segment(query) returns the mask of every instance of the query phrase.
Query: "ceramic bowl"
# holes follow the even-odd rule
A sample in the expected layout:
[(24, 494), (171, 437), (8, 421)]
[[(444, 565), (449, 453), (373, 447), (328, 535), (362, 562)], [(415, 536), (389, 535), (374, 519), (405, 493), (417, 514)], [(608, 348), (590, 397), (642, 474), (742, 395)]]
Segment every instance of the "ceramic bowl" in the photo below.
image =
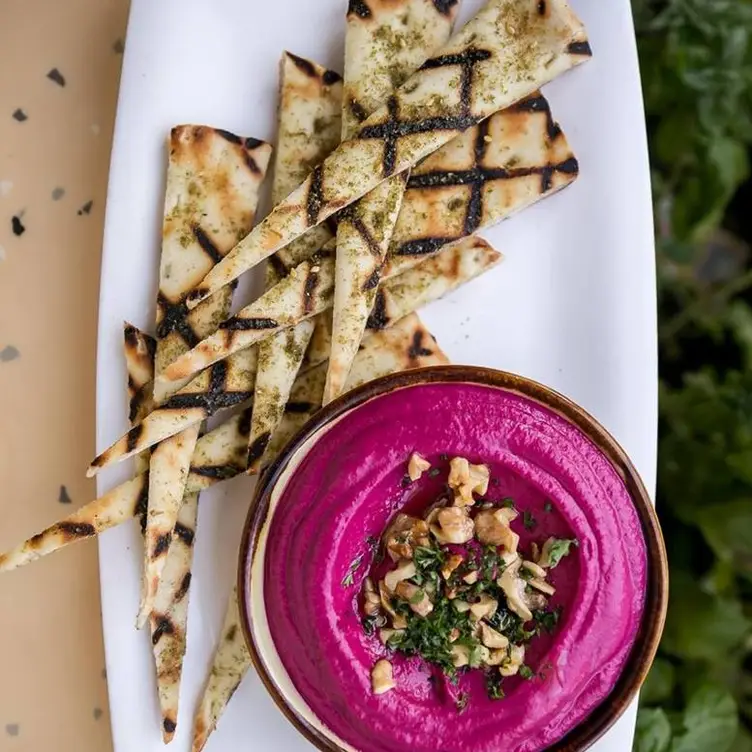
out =
[(242, 626), (255, 668), (277, 705), (297, 730), (319, 749), (327, 751), (353, 749), (339, 740), (313, 713), (291, 682), (269, 631), (264, 600), (263, 576), (266, 547), (269, 543), (268, 532), (276, 510), (277, 492), (287, 484), (308, 451), (336, 424), (346, 421), (353, 412), (370, 401), (401, 390), (409, 400), (409, 390), (419, 385), (438, 384), (471, 384), (499, 389), (541, 405), (562, 418), (590, 441), (607, 460), (623, 483), (634, 505), (646, 544), (647, 560), (647, 588), (641, 622), (634, 644), (615, 685), (607, 697), (561, 739), (547, 749), (570, 752), (587, 749), (612, 726), (625, 710), (640, 688), (654, 659), (665, 621), (668, 592), (667, 558), (659, 524), (647, 491), (629, 458), (611, 435), (587, 412), (567, 398), (534, 381), (508, 373), (474, 366), (439, 366), (393, 374), (366, 384), (344, 395), (318, 412), (289, 443), (259, 481), (245, 528), (240, 551), (238, 588)]

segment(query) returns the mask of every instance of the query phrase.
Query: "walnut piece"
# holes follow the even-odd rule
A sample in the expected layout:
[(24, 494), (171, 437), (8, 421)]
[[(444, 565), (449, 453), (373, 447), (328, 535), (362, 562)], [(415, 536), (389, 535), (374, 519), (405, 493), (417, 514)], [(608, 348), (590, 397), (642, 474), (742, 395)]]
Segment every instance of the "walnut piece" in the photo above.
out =
[(385, 659), (380, 659), (373, 667), (371, 672), (372, 690), (375, 695), (381, 695), (393, 689), (396, 685), (394, 681), (392, 666), (390, 662)]
[(502, 546), (511, 553), (516, 553), (519, 545), (519, 535), (511, 530), (510, 523), (517, 515), (516, 510), (503, 508), (502, 509), (482, 511), (475, 517), (475, 532), (480, 542), (489, 545)]
[(518, 575), (520, 567), (520, 561), (519, 559), (507, 567), (497, 581), (498, 586), (503, 590), (506, 597), (509, 608), (521, 618), (525, 621), (529, 621), (533, 616), (525, 601), (524, 593), (525, 587), (525, 582)]
[(381, 612), (381, 600), (370, 577), (367, 577), (364, 582), (364, 610), (367, 616), (374, 616)]
[(482, 592), (479, 602), (471, 604), (470, 607), (471, 619), (477, 621), (492, 616), (498, 610), (498, 600)]
[(473, 521), (462, 507), (447, 507), (439, 510), (436, 516), (437, 524), (431, 525), (431, 531), (440, 543), (462, 544), (472, 540), (474, 533), (474, 525)]
[(525, 653), (524, 645), (512, 645), (509, 651), (509, 656), (507, 660), (502, 663), (499, 669), (501, 676), (512, 676), (517, 674), (524, 661)]
[(397, 613), (394, 609), (391, 602), (391, 594), (382, 580), (379, 584), (379, 592), (382, 606), (386, 613), (390, 615), (392, 622), (392, 626), (396, 629), (404, 629), (408, 626), (405, 617)]
[(450, 471), (447, 484), (455, 491), (455, 506), (470, 506), (474, 504), (473, 492), (482, 495), (487, 493), (490, 476), (490, 471), (486, 465), (471, 465), (466, 458), (456, 457), (450, 461)]
[(508, 638), (488, 625), (484, 622), (480, 622), (480, 631), (481, 641), (486, 647), (494, 649), (506, 648), (509, 644)]
[(411, 610), (419, 616), (424, 617), (431, 613), (433, 609), (433, 604), (424, 590), (413, 584), (402, 580), (396, 587), (396, 594), (401, 598), (407, 602)]
[(417, 572), (414, 562), (407, 560), (402, 560), (395, 569), (388, 572), (384, 578), (384, 583), (387, 589), (392, 592), (396, 592), (397, 584), (403, 581), (415, 576)]
[(429, 470), (431, 466), (429, 462), (418, 453), (414, 452), (411, 456), (408, 463), (408, 475), (411, 481), (417, 481), (423, 474), (425, 472)]
[(541, 579), (545, 579), (546, 575), (546, 571), (542, 567), (535, 563), (531, 561), (522, 561), (522, 567), (530, 572), (535, 577)]

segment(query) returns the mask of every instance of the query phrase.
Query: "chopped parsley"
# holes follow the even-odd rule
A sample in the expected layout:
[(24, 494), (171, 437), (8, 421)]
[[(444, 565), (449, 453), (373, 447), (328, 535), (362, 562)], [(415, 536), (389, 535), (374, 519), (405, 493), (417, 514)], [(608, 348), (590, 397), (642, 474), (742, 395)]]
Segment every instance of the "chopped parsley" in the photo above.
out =
[(489, 699), (498, 700), (505, 698), (505, 694), (502, 687), (503, 683), (503, 678), (497, 672), (489, 671), (486, 675), (486, 688)]
[(432, 467), (428, 472), (428, 474), (430, 478), (434, 478), (438, 476), (441, 472), (441, 469), (437, 467)]
[(551, 501), (550, 500), (546, 500), (544, 504), (544, 512), (549, 513), (553, 511), (553, 505)]
[(534, 529), (537, 525), (537, 521), (533, 515), (528, 509), (523, 512), (523, 524), (526, 530), (530, 531)]
[(463, 691), (459, 693), (455, 702), (455, 706), (459, 714), (463, 713), (467, 706), (469, 699), (469, 694)]
[(506, 497), (501, 500), (501, 506), (507, 508), (515, 509), (516, 508), (514, 499), (510, 497)]
[(548, 553), (549, 565), (551, 569), (555, 568), (564, 556), (568, 555), (572, 546), (579, 546), (577, 539), (554, 539), (551, 545)]
[(342, 587), (348, 587), (354, 585), (354, 574), (361, 565), (363, 560), (363, 554), (360, 554), (352, 561), (348, 568), (347, 572), (341, 582)]
[(538, 628), (539, 633), (543, 630), (550, 634), (554, 631), (559, 621), (561, 613), (561, 607), (556, 607), (558, 608), (549, 611), (541, 610), (537, 610), (533, 612), (534, 619)]
[(528, 680), (532, 680), (535, 676), (535, 672), (534, 674), (533, 670), (528, 666), (524, 664), (519, 668), (519, 674), (522, 678)]

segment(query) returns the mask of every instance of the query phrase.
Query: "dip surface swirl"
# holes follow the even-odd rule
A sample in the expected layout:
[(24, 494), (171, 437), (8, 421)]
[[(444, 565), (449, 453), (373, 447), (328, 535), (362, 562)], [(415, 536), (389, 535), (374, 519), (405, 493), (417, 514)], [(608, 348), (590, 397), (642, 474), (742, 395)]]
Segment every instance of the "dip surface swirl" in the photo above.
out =
[[(606, 698), (620, 675), (638, 631), (644, 607), (647, 571), (646, 547), (637, 512), (620, 477), (600, 450), (573, 425), (540, 404), (497, 388), (466, 384), (437, 384), (408, 387), (376, 398), (347, 414), (313, 445), (282, 491), (271, 526), (265, 557), (264, 596), (271, 635), (289, 677), (316, 717), (348, 744), (362, 752), (467, 750), (475, 752), (540, 750), (564, 736)], [(577, 554), (564, 558), (548, 579), (557, 589), (550, 605), (562, 607), (562, 617), (554, 633), (536, 638), (525, 660), (537, 674), (530, 681), (515, 676), (504, 682), (505, 698), (490, 700), (480, 671), (460, 677), (459, 687), (469, 698), (463, 713), (440, 690), (422, 659), (396, 655), (363, 629), (358, 597), (373, 560), (373, 539), (380, 539), (394, 513), (435, 497), (447, 474), (404, 485), (406, 463), (414, 451), (438, 466), (440, 456), (461, 456), (490, 468), (491, 480), (486, 499), (512, 498), (533, 524), (515, 527), (525, 548), (550, 536), (578, 539)], [(371, 693), (371, 668), (382, 657), (392, 664), (396, 687), (382, 696)]]

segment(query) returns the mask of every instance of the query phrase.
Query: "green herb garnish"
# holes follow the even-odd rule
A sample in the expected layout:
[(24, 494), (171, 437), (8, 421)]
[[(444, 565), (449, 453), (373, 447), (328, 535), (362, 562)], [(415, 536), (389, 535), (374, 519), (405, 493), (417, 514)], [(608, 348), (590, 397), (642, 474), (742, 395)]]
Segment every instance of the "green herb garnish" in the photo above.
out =
[(553, 505), (550, 500), (546, 500), (544, 504), (544, 512), (549, 513), (553, 511)]
[(528, 680), (532, 680), (535, 676), (535, 674), (529, 666), (523, 664), (519, 669), (519, 675), (524, 679)]
[(348, 587), (354, 585), (354, 574), (361, 565), (363, 560), (363, 554), (360, 554), (353, 560), (349, 566), (346, 574), (341, 581), (341, 585), (344, 587)]
[(537, 521), (529, 510), (525, 510), (523, 513), (523, 524), (525, 529), (529, 531), (533, 529), (537, 526)]
[(460, 692), (455, 702), (455, 706), (457, 710), (460, 714), (464, 712), (467, 706), (469, 700), (469, 696), (467, 692)]
[(514, 499), (510, 497), (506, 497), (501, 500), (501, 506), (505, 508), (509, 508), (514, 509), (516, 508)]
[(551, 569), (555, 568), (564, 556), (568, 555), (572, 546), (579, 546), (577, 539), (554, 539), (550, 547), (548, 554), (549, 565)]
[(502, 687), (503, 681), (503, 677), (496, 671), (486, 673), (486, 688), (489, 699), (498, 700), (505, 698), (505, 694)]

